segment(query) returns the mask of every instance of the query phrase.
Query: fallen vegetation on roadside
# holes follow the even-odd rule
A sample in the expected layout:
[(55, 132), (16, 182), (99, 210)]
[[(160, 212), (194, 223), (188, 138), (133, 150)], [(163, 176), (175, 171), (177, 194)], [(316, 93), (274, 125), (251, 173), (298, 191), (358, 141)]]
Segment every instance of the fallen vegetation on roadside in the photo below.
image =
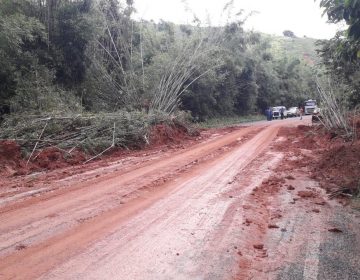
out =
[(140, 111), (130, 112), (121, 111), (113, 114), (91, 114), (56, 116), (37, 116), (11, 115), (2, 124), (0, 134), (0, 162), (6, 173), (6, 166), (17, 170), (16, 174), (39, 168), (48, 169), (60, 168), (64, 166), (88, 162), (99, 157), (105, 153), (113, 152), (120, 149), (124, 150), (139, 149), (149, 145), (159, 145), (171, 142), (179, 142), (188, 136), (197, 135), (196, 130), (192, 128), (185, 114), (172, 115), (160, 114), (148, 114)]

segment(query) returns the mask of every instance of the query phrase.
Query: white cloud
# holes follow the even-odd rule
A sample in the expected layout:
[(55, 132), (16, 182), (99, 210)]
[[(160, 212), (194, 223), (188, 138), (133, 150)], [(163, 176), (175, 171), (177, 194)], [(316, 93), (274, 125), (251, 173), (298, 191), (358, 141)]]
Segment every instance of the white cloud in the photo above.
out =
[[(281, 35), (284, 30), (291, 30), (298, 36), (305, 36), (315, 38), (330, 38), (334, 36), (338, 27), (333, 24), (326, 24), (326, 16), (321, 17), (322, 13), (319, 7), (319, 0), (314, 3), (315, 0), (234, 0), (234, 13), (242, 9), (248, 12), (253, 11), (258, 11), (259, 13), (251, 17), (247, 22), (245, 27), (267, 33)], [(176, 23), (191, 23), (194, 17), (190, 12), (186, 12), (184, 0), (135, 0), (135, 8), (137, 9), (139, 18), (158, 20), (162, 19)], [(194, 13), (204, 22), (209, 17), (213, 26), (226, 22), (227, 14), (223, 14), (223, 7), (229, 0), (188, 0), (185, 1)]]

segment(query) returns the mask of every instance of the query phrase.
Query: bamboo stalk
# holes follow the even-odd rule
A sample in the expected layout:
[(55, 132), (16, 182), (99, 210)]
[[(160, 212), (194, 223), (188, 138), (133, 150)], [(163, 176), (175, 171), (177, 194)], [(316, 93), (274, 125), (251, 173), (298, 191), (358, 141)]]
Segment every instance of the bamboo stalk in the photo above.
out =
[(27, 161), (26, 166), (29, 164), (31, 158), (37, 147), (39, 143), (40, 138), (41, 139), (44, 132), (48, 124), (48, 123), (47, 121), (43, 129), (44, 130), (42, 130), (37, 142), (36, 143), (30, 155), (30, 156)]
[(85, 164), (97, 158), (103, 154), (108, 151), (112, 148), (115, 147), (115, 134), (116, 124), (114, 121), (113, 131), (112, 142), (111, 146), (106, 149), (100, 153), (89, 159), (82, 164)]

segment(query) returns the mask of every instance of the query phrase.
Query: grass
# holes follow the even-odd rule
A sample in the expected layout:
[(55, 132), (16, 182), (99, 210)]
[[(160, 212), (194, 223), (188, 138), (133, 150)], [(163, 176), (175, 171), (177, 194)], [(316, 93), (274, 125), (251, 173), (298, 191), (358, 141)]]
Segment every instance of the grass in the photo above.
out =
[(198, 123), (198, 127), (201, 128), (218, 128), (232, 126), (238, 125), (242, 123), (251, 122), (255, 121), (266, 120), (266, 117), (262, 115), (251, 115), (247, 116), (238, 116), (226, 117), (216, 118), (210, 119), (204, 122)]

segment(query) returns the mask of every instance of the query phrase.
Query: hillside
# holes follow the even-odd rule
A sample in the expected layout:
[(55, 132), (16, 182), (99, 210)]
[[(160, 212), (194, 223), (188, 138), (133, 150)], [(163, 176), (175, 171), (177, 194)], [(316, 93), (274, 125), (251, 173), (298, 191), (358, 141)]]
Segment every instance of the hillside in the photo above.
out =
[(292, 57), (296, 57), (305, 61), (309, 66), (313, 66), (319, 62), (320, 62), (320, 58), (317, 54), (316, 49), (317, 48), (315, 44), (317, 41), (316, 39), (308, 38), (292, 38), (286, 37), (268, 36), (271, 40), (272, 50), (274, 56), (280, 58), (286, 54)]

